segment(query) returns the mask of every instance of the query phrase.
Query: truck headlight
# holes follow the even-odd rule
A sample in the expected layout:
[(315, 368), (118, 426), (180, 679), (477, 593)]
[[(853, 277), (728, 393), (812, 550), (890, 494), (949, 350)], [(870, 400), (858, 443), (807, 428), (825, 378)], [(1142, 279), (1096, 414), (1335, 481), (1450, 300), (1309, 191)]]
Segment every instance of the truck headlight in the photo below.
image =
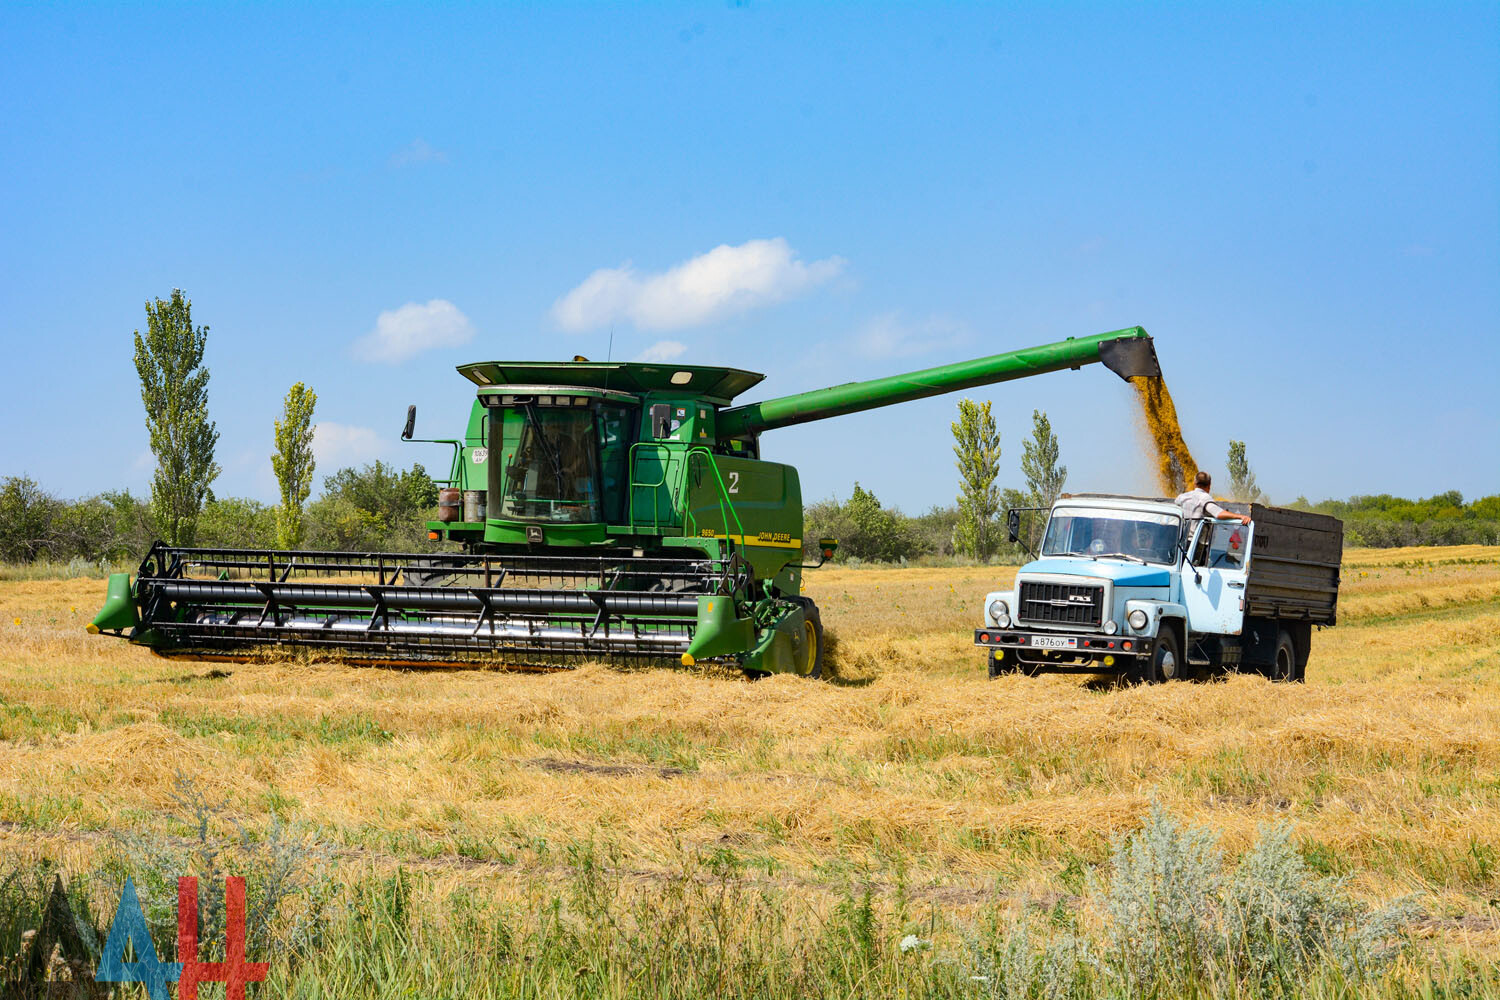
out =
[(1128, 616), (1128, 622), (1132, 629), (1139, 631), (1146, 628), (1149, 619), (1147, 614), (1144, 610), (1136, 609), (1130, 612)]
[(1008, 608), (1005, 602), (1000, 600), (996, 600), (991, 602), (988, 608), (989, 618), (1000, 627), (1008, 627), (1009, 623), (1009, 619)]
[(1103, 630), (1106, 634), (1113, 635), (1118, 631), (1118, 625), (1115, 620), (1110, 619), (1104, 622)]

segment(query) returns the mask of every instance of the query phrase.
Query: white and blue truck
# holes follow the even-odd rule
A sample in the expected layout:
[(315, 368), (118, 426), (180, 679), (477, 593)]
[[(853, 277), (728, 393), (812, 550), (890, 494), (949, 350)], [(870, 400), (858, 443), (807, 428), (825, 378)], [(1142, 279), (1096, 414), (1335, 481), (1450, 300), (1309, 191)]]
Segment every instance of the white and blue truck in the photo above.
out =
[(1303, 681), (1314, 629), (1336, 624), (1343, 523), (1334, 517), (1258, 504), (1221, 503), (1225, 509), (1251, 516), (1248, 526), (1237, 520), (1191, 519), (1170, 499), (1086, 493), (1062, 495), (1049, 511), (1017, 509), (1006, 511), (1010, 541), (1020, 541), (1022, 513), (1048, 514), (1035, 558), (1018, 569), (1014, 588), (985, 596), (983, 627), (975, 629), (975, 644), (986, 650), (991, 678), (1012, 672), (1117, 673), (1134, 682), (1161, 683), (1208, 671), (1254, 670), (1280, 681)]

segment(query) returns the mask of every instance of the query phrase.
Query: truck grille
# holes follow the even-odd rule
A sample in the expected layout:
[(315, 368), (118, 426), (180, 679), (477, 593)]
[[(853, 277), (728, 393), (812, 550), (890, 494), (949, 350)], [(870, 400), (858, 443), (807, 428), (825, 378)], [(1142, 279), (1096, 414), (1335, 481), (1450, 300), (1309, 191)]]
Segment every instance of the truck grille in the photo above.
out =
[(1028, 622), (1098, 627), (1102, 621), (1103, 587), (1096, 584), (1068, 584), (1022, 581), (1019, 591), (1019, 621)]

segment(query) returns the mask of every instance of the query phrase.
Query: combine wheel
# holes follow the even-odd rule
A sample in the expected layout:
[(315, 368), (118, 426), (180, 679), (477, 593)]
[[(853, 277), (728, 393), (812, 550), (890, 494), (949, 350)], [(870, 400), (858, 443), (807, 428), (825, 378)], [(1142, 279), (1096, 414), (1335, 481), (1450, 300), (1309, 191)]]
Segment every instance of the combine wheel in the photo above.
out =
[(812, 601), (804, 598), (801, 602), (804, 609), (804, 620), (796, 651), (794, 671), (800, 676), (812, 679), (818, 679), (822, 677), (824, 652), (823, 629), (818, 608)]
[(462, 560), (446, 560), (440, 557), (413, 560), (404, 574), (404, 584), (416, 587), (444, 587), (461, 586), (463, 582), (453, 568), (463, 566)]
[(1279, 629), (1277, 644), (1271, 671), (1271, 679), (1276, 682), (1295, 682), (1303, 679), (1297, 667), (1297, 653), (1294, 641), (1287, 629)]

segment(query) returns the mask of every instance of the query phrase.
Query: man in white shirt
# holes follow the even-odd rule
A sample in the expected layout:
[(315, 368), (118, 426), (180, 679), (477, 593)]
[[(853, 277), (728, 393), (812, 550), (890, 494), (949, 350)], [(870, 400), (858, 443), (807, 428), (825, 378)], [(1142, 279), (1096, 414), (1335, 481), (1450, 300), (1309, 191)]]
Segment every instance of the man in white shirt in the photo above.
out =
[(1223, 520), (1237, 520), (1246, 525), (1251, 524), (1251, 518), (1247, 515), (1238, 514), (1227, 511), (1215, 501), (1210, 494), (1211, 478), (1207, 472), (1199, 471), (1195, 479), (1195, 488), (1176, 497), (1176, 501), (1183, 509), (1187, 519), (1208, 518)]

